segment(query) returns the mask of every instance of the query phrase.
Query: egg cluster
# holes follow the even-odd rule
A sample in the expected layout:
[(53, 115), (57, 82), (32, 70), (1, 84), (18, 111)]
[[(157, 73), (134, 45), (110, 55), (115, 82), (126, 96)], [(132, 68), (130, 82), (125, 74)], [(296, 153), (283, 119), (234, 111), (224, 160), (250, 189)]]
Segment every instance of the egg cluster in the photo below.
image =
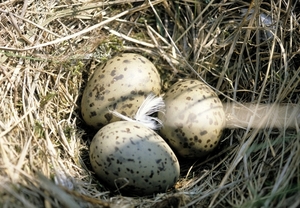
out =
[[(163, 127), (159, 130), (160, 135), (143, 122), (136, 118), (138, 114), (145, 114), (145, 105), (154, 100), (151, 96), (160, 94), (161, 88), (161, 81), (158, 71), (150, 61), (141, 55), (130, 53), (124, 53), (113, 58), (95, 70), (83, 93), (81, 105), (82, 117), (87, 124), (99, 130), (91, 142), (89, 155), (92, 167), (98, 177), (104, 181), (110, 186), (128, 195), (147, 195), (159, 192), (164, 192), (169, 188), (173, 187), (179, 178), (180, 168), (178, 160), (175, 154), (185, 157), (203, 157), (216, 147), (225, 124), (225, 116), (221, 102), (215, 93), (203, 83), (197, 80), (182, 80), (173, 85), (164, 95), (165, 109), (164, 113), (158, 110), (158, 118), (154, 118), (155, 121), (162, 121)], [(128, 118), (125, 122), (122, 118)], [(148, 119), (147, 115), (144, 120)]]

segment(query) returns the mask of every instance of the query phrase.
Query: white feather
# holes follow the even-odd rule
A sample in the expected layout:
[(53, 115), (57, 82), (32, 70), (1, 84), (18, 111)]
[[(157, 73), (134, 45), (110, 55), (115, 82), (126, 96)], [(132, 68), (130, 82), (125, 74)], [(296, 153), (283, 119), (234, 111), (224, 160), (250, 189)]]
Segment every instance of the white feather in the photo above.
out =
[(127, 121), (136, 121), (120, 113), (115, 110), (111, 111), (113, 110), (108, 109), (110, 113), (111, 113), (115, 116)]
[(150, 128), (154, 130), (158, 129), (163, 126), (162, 125), (162, 121), (159, 119), (155, 117), (151, 116), (153, 114), (157, 112), (163, 112), (164, 114), (165, 105), (163, 100), (162, 97), (157, 97), (153, 94), (152, 93), (148, 95), (139, 108), (136, 114), (133, 119), (130, 118), (114, 110), (114, 111), (109, 110), (112, 114), (124, 120), (128, 121), (132, 121), (139, 122)]
[(157, 129), (161, 127), (162, 125), (162, 121), (157, 118), (151, 116), (152, 114), (161, 111), (159, 112), (164, 112), (165, 105), (163, 100), (162, 97), (156, 97), (154, 94), (150, 93), (139, 108), (135, 116), (135, 120), (136, 120), (144, 124), (150, 128), (153, 129)]

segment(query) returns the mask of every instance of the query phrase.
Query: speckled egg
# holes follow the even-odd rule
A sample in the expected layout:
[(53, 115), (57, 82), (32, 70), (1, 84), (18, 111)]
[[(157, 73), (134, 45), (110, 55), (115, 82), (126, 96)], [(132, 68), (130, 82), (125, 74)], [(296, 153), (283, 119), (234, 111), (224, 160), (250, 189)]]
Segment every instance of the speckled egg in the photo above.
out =
[(161, 87), (161, 82), (159, 74), (154, 65), (146, 58), (140, 55), (132, 53), (125, 53), (114, 57), (96, 69), (94, 73), (88, 82), (82, 96), (81, 107), (81, 111), (84, 121), (89, 125), (98, 129), (103, 126), (109, 123), (120, 120), (120, 118), (114, 116), (109, 110), (114, 110), (128, 117), (133, 117), (143, 101), (148, 94), (153, 93), (157, 95), (160, 93)]
[(163, 121), (163, 126), (160, 132), (162, 136), (180, 156), (192, 158), (205, 156), (216, 147), (222, 134), (222, 131), (225, 126), (225, 115), (222, 104), (220, 100), (212, 89), (202, 82), (197, 80), (183, 80), (174, 84), (166, 93), (164, 97), (166, 108), (165, 114), (161, 113), (158, 114), (158, 118)]
[(164, 192), (175, 184), (179, 177), (180, 170), (179, 163), (174, 153), (168, 145), (157, 133), (138, 122), (124, 121), (118, 121), (109, 124), (100, 129), (94, 137), (90, 146), (90, 159), (92, 167), (98, 177), (104, 181), (115, 190), (118, 189), (125, 195), (148, 195), (157, 192)]

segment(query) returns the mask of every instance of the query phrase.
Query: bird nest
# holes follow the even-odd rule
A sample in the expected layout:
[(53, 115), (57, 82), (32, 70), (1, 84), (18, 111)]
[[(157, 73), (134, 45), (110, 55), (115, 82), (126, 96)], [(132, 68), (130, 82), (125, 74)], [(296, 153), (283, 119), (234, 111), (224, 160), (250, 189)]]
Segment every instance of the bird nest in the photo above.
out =
[[(0, 197), (0, 207), (151, 207), (155, 208), (166, 207), (298, 207), (300, 195), (300, 132), (299, 128), (300, 82), (300, 47), (299, 2), (290, 0), (282, 1), (262, 1), (180, 0), (176, 1), (158, 0), (133, 0), (95, 1), (83, 0), (61, 1), (10, 1), (0, 1)], [(251, 121), (225, 129), (218, 148), (204, 159), (180, 159), (181, 175), (175, 187), (165, 192), (142, 197), (124, 196), (115, 189), (110, 189), (94, 175), (88, 156), (88, 148), (95, 132), (83, 123), (80, 111), (80, 102), (83, 89), (95, 68), (114, 55), (123, 52), (135, 52), (143, 55), (153, 62), (161, 74), (164, 92), (178, 79), (189, 78), (202, 80), (214, 89), (223, 103), (253, 104), (257, 110), (262, 104), (269, 107), (258, 126)], [(279, 126), (274, 125), (274, 109), (280, 105), (291, 105), (295, 111), (286, 111)]]

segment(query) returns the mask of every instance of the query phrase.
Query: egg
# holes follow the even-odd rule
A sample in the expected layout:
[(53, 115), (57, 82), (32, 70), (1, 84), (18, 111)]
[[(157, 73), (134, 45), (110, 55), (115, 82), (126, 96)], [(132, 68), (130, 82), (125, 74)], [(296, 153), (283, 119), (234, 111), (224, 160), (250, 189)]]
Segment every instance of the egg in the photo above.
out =
[(158, 112), (158, 118), (162, 120), (163, 126), (160, 131), (161, 135), (167, 142), (180, 156), (190, 158), (200, 158), (206, 155), (216, 147), (222, 134), (222, 131), (225, 126), (225, 115), (222, 104), (220, 100), (214, 91), (201, 81), (195, 80), (189, 80), (185, 79), (178, 82), (171, 86), (164, 96), (164, 99), (166, 108), (165, 113)]
[(116, 56), (109, 60), (104, 64), (97, 68), (87, 84), (82, 96), (81, 105), (81, 111), (84, 121), (89, 125), (97, 129), (98, 129), (107, 124), (121, 119), (113, 115), (109, 110), (115, 110), (128, 117), (133, 117), (146, 96), (151, 93), (158, 95), (161, 89), (161, 82), (159, 73), (153, 64), (146, 58), (140, 55), (132, 53), (125, 53)]
[(91, 143), (89, 153), (91, 165), (97, 176), (115, 190), (120, 189), (121, 193), (128, 195), (147, 195), (159, 192), (164, 192), (175, 184), (179, 177), (180, 171), (179, 163), (175, 154), (168, 145), (157, 133), (140, 123), (131, 121), (118, 121), (109, 124), (100, 129), (94, 137)]

